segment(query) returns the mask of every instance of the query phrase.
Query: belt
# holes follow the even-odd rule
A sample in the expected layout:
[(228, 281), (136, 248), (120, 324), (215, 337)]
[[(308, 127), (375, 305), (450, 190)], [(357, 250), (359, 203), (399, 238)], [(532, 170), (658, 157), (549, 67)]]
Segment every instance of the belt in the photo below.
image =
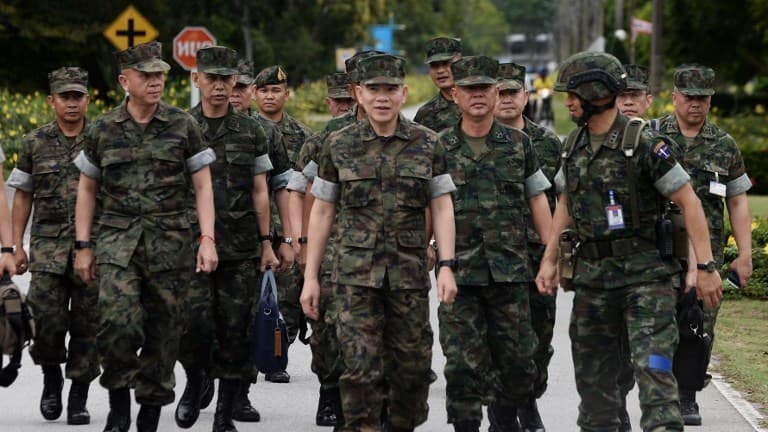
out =
[(580, 244), (578, 249), (577, 256), (593, 259), (598, 259), (608, 257), (619, 257), (626, 256), (642, 252), (656, 249), (656, 245), (649, 241), (635, 237), (612, 240), (598, 241), (587, 241)]

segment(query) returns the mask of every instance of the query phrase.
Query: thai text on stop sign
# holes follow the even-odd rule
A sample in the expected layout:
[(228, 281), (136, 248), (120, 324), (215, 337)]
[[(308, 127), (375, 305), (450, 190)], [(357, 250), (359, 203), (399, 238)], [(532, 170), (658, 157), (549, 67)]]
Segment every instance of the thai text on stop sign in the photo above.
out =
[(196, 53), (199, 49), (214, 45), (209, 41), (176, 41), (176, 52), (178, 57), (187, 57), (185, 56), (195, 57)]

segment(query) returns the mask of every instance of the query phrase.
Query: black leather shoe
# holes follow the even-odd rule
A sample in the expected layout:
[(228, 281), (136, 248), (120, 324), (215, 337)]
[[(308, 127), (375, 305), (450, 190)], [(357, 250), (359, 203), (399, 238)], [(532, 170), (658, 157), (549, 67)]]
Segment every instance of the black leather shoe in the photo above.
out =
[(107, 419), (107, 423), (103, 432), (129, 432), (131, 420), (130, 411), (130, 392), (128, 388), (109, 390), (109, 400), (110, 410)]
[(265, 379), (270, 382), (277, 383), (289, 383), (290, 379), (290, 375), (285, 371), (276, 371), (278, 372), (273, 372), (265, 374)]
[(334, 405), (339, 391), (337, 387), (336, 389), (320, 390), (317, 410), (316, 415), (316, 425), (321, 426), (336, 426), (338, 422), (336, 416), (336, 409)]
[(232, 418), (237, 421), (242, 422), (260, 422), (260, 413), (252, 405), (248, 395), (251, 383), (248, 381), (241, 381), (240, 388), (236, 397), (235, 396)]
[(69, 392), (67, 410), (67, 424), (72, 425), (85, 425), (90, 423), (90, 415), (86, 408), (88, 394), (90, 383), (88, 382), (72, 381)]
[(43, 417), (47, 420), (55, 420), (60, 417), (63, 409), (62, 400), (63, 376), (59, 365), (42, 366), (44, 377), (44, 386), (40, 402), (40, 411)]
[(145, 405), (141, 405), (136, 423), (137, 428), (137, 432), (156, 432), (158, 425), (162, 406)]
[(702, 424), (702, 419), (699, 412), (699, 408), (695, 398), (695, 391), (681, 391), (680, 402), (680, 411), (685, 425), (692, 426), (698, 426)]
[(520, 425), (523, 432), (544, 432), (546, 431), (540, 416), (535, 398), (531, 398), (523, 405), (518, 407), (518, 411), (517, 412)]
[(187, 373), (187, 380), (185, 388), (176, 408), (174, 417), (176, 423), (180, 428), (185, 429), (192, 427), (196, 422), (199, 416), (201, 400), (202, 394), (201, 394), (203, 382), (203, 372), (199, 370), (189, 370)]

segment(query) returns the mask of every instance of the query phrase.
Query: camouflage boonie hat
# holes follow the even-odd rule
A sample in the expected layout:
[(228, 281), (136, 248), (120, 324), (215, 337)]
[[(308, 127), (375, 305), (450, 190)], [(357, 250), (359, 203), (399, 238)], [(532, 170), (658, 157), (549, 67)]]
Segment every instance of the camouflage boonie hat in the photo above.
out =
[(489, 84), (497, 84), (496, 78), (499, 64), (497, 60), (484, 56), (469, 56), (461, 59), (451, 64), (451, 70), (454, 80), (456, 86), (467, 86)]
[(461, 42), (459, 39), (446, 37), (438, 37), (429, 40), (426, 44), (426, 56), (425, 65), (434, 62), (449, 60), (456, 56), (461, 54)]
[(560, 64), (558, 71), (558, 76), (553, 89), (559, 92), (571, 92), (588, 101), (596, 100), (617, 95), (626, 87), (626, 73), (620, 61), (610, 54), (598, 52), (585, 51), (573, 55)]
[(88, 74), (86, 70), (78, 67), (63, 67), (50, 72), (48, 75), (50, 90), (50, 94), (55, 94), (74, 91), (86, 94), (88, 93), (87, 87), (88, 85)]
[(161, 56), (162, 52), (162, 46), (160, 42), (152, 41), (120, 51), (114, 53), (118, 64), (121, 70), (131, 68), (143, 72), (164, 72), (170, 70), (170, 65), (162, 60)]
[(230, 76), (238, 73), (238, 64), (239, 54), (233, 49), (220, 46), (211, 46), (198, 49), (196, 56), (196, 66), (198, 71), (212, 74)]
[(326, 76), (327, 92), (327, 96), (333, 99), (348, 98), (352, 97), (349, 90), (351, 82), (347, 73), (334, 73)]
[(696, 64), (682, 65), (675, 70), (674, 77), (674, 87), (681, 93), (688, 96), (712, 96), (715, 92), (714, 88), (715, 74), (713, 69), (708, 67)]
[(237, 84), (247, 85), (251, 85), (254, 81), (253, 72), (253, 62), (243, 59), (238, 62)]
[(643, 66), (632, 64), (624, 64), (624, 68), (627, 74), (626, 84), (626, 90), (642, 90), (649, 91), (649, 69)]
[(526, 69), (525, 67), (514, 63), (502, 63), (498, 65), (497, 77), (498, 79), (498, 85), (499, 90), (515, 90), (524, 88)]
[(387, 54), (369, 56), (358, 61), (356, 73), (359, 81), (362, 85), (377, 84), (384, 84), (401, 85), (404, 83), (405, 69), (405, 61), (403, 58)]
[(384, 52), (375, 50), (367, 50), (363, 51), (359, 51), (349, 58), (345, 60), (345, 69), (349, 77), (351, 82), (356, 83), (358, 82), (356, 71), (358, 63), (361, 59), (369, 57), (375, 55), (380, 55), (385, 54)]
[(287, 74), (283, 67), (279, 65), (275, 65), (267, 67), (259, 72), (255, 79), (255, 83), (257, 88), (262, 87), (266, 85), (272, 85), (281, 84), (287, 82)]

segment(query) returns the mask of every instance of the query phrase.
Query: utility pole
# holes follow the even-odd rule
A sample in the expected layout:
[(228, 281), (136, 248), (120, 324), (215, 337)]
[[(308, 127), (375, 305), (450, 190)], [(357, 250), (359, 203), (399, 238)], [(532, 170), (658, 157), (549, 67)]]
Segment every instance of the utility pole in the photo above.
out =
[(651, 92), (658, 95), (661, 89), (663, 72), (663, 55), (662, 51), (663, 31), (663, 0), (653, 0), (652, 20), (653, 24), (653, 29), (651, 45), (651, 83), (650, 81)]

